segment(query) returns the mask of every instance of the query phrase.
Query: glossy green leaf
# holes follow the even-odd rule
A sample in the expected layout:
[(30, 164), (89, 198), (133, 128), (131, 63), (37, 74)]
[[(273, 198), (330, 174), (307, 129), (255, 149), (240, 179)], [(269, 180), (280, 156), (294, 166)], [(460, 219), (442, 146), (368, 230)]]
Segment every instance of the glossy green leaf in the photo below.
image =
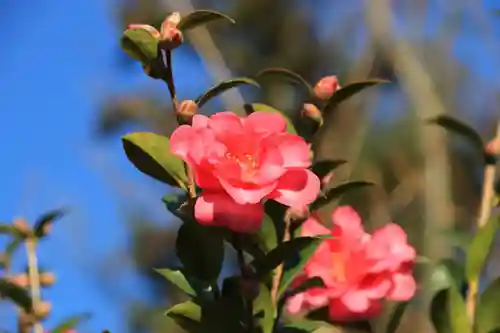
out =
[(157, 58), (158, 54), (158, 40), (146, 30), (139, 28), (133, 29), (127, 29), (123, 34), (120, 41), (121, 46), (124, 51), (130, 56), (135, 59), (140, 61), (144, 64), (146, 64), (153, 60)]
[(448, 258), (440, 260), (438, 264), (433, 268), (430, 278), (429, 284), (429, 288), (431, 292), (437, 292), (444, 289), (450, 288), (450, 286), (454, 286), (458, 291), (465, 282), (465, 271), (464, 266), (455, 260)]
[(221, 271), (224, 257), (224, 248), (222, 235), (217, 230), (194, 223), (184, 223), (179, 229), (176, 242), (176, 252), (188, 276), (191, 275), (205, 282), (212, 283), (216, 281)]
[(27, 291), (23, 288), (16, 285), (3, 278), (0, 278), (0, 296), (7, 298), (14, 302), (17, 305), (22, 308), (27, 312), (30, 313), (32, 309), (32, 300), (30, 296)]
[(259, 247), (264, 253), (268, 253), (272, 250), (276, 248), (278, 242), (277, 235), (274, 223), (271, 217), (266, 215), (264, 218), (260, 227), (255, 234)]
[(201, 25), (209, 23), (220, 20), (225, 20), (233, 24), (235, 23), (235, 20), (228, 16), (222, 13), (216, 11), (210, 10), (197, 10), (185, 16), (181, 20), (177, 27), (183, 31), (189, 30)]
[(370, 87), (381, 84), (390, 83), (386, 80), (376, 79), (372, 79), (364, 81), (351, 83), (343, 87), (335, 92), (332, 96), (327, 102), (322, 111), (325, 117), (330, 113), (334, 112), (337, 108), (339, 104), (351, 97)]
[(198, 97), (195, 101), (200, 108), (211, 99), (228, 90), (242, 85), (250, 85), (255, 87), (260, 88), (260, 86), (257, 82), (252, 79), (244, 77), (236, 78), (224, 81), (212, 87), (204, 93)]
[(313, 89), (312, 85), (301, 76), (294, 72), (287, 69), (281, 68), (267, 68), (257, 73), (256, 77), (265, 79), (266, 78), (273, 78), (282, 79), (286, 81), (294, 84), (303, 86), (305, 88), (309, 95), (313, 95)]
[(297, 134), (297, 132), (293, 124), (293, 123), (287, 115), (280, 111), (268, 105), (264, 104), (256, 103), (252, 103), (254, 104), (245, 104), (244, 106), (245, 110), (248, 115), (254, 112), (258, 111), (263, 112), (278, 113), (282, 115), (285, 119), (287, 123), (287, 130), (288, 132), (293, 134)]
[(288, 323), (284, 325), (285, 331), (284, 329), (285, 332), (292, 331), (307, 332), (312, 333), (320, 329), (327, 329), (331, 330), (335, 329), (334, 326), (329, 323), (325, 321), (317, 320), (313, 320), (303, 319), (301, 320), (296, 322)]
[(88, 320), (91, 316), (91, 314), (87, 313), (81, 313), (83, 314), (79, 314), (68, 317), (59, 324), (52, 330), (49, 332), (54, 333), (67, 333), (67, 331), (72, 330), (78, 325), (83, 322)]
[(432, 300), (430, 312), (431, 320), (436, 330), (436, 333), (472, 333), (472, 331), (467, 316), (465, 304), (464, 300), (455, 286), (451, 284), (450, 288), (439, 291)]
[(34, 228), (34, 232), (35, 236), (39, 238), (43, 238), (46, 234), (48, 230), (52, 225), (55, 221), (60, 219), (65, 215), (65, 211), (60, 209), (58, 210), (54, 210), (46, 213), (41, 216), (35, 221)]
[(339, 198), (348, 192), (353, 190), (375, 185), (375, 183), (367, 181), (354, 181), (350, 182), (347, 182), (339, 185), (329, 190), (323, 195), (321, 195), (311, 204), (310, 209), (312, 211), (318, 210), (318, 209), (334, 200)]
[(445, 115), (441, 115), (427, 120), (427, 123), (436, 124), (442, 127), (451, 132), (459, 135), (463, 137), (469, 141), (473, 145), (481, 151), (483, 151), (484, 147), (484, 142), (478, 132), (473, 129), (472, 127), (461, 121), (451, 116)]
[(164, 314), (173, 319), (178, 325), (187, 331), (193, 333), (198, 332), (202, 332), (200, 323), (202, 315), (202, 311), (201, 306), (191, 301), (187, 301), (182, 303), (177, 304), (169, 308)]
[(258, 324), (262, 331), (262, 333), (272, 333), (274, 322), (275, 313), (275, 309), (272, 301), (270, 292), (266, 285), (260, 284), (258, 296), (254, 299), (253, 304), (254, 316), (260, 313), (264, 313), (258, 320)]
[(317, 161), (312, 165), (311, 170), (321, 179), (325, 177), (326, 175), (340, 166), (346, 164), (347, 162), (348, 161), (341, 159), (337, 159), (339, 160), (325, 160)]
[(500, 328), (500, 318), (499, 314), (500, 304), (500, 278), (498, 278), (490, 283), (486, 289), (482, 293), (479, 297), (475, 315), (475, 323), (476, 329), (475, 333), (489, 333), (495, 329)]
[(125, 135), (122, 139), (123, 147), (128, 158), (139, 171), (156, 179), (172, 186), (178, 186), (187, 191), (188, 179), (185, 170), (183, 161), (172, 153), (170, 147), (170, 142), (167, 137), (157, 134), (149, 132), (136, 132)]
[(167, 279), (170, 282), (184, 292), (190, 296), (195, 297), (197, 292), (193, 289), (188, 281), (180, 270), (173, 270), (165, 268), (161, 269), (153, 269)]
[(396, 333), (399, 326), (402, 318), (406, 309), (409, 304), (409, 302), (400, 302), (396, 304), (395, 304), (391, 312), (388, 323), (386, 328), (385, 333)]
[(466, 276), (469, 282), (470, 281), (479, 277), (483, 269), (485, 263), (488, 257), (497, 231), (499, 227), (499, 221), (498, 217), (492, 217), (484, 226), (479, 229), (473, 238), (466, 252), (467, 256), (466, 265)]

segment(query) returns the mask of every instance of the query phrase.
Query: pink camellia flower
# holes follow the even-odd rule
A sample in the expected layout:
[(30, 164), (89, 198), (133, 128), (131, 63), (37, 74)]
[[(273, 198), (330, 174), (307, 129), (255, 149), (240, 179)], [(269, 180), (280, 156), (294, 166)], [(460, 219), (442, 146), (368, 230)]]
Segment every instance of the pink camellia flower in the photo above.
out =
[(333, 227), (330, 231), (315, 218), (311, 216), (304, 224), (302, 228), (302, 236), (309, 236), (329, 234), (333, 237), (322, 242), (311, 259), (306, 265), (304, 274), (297, 279), (294, 283), (298, 284), (305, 279), (317, 276), (323, 280), (325, 288), (312, 288), (303, 293), (294, 296), (287, 302), (287, 310), (293, 314), (305, 310), (328, 306), (331, 319), (343, 321), (374, 317), (381, 312), (381, 301), (384, 297), (390, 300), (401, 301), (409, 300), (415, 294), (416, 284), (412, 274), (412, 265), (416, 257), (415, 249), (407, 243), (406, 233), (397, 225), (392, 222), (381, 228), (371, 235), (364, 231), (359, 215), (350, 206), (341, 206), (332, 213)]
[(320, 81), (318, 81), (314, 87), (314, 94), (318, 99), (322, 100), (326, 100), (330, 98), (340, 87), (338, 80), (336, 76), (325, 76), (327, 77), (323, 77)]
[(199, 223), (206, 225), (225, 226), (236, 232), (251, 232), (259, 227), (264, 215), (262, 201), (267, 198), (273, 199), (289, 207), (300, 207), (311, 203), (318, 195), (320, 188), (320, 182), (316, 175), (306, 168), (310, 167), (309, 148), (306, 142), (301, 137), (286, 132), (286, 120), (278, 113), (254, 112), (244, 119), (231, 112), (220, 112), (210, 117), (195, 115), (192, 120), (192, 125), (182, 125), (175, 130), (170, 139), (172, 152), (183, 159), (193, 171), (196, 183), (204, 191), (195, 203), (195, 216)]

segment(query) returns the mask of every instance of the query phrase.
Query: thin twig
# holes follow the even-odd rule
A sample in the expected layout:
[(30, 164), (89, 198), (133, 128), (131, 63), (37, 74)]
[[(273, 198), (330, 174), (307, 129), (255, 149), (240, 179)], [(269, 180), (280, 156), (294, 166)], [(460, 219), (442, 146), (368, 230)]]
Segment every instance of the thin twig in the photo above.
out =
[[(25, 244), (28, 260), (28, 271), (29, 275), (30, 289), (33, 305), (33, 309), (38, 309), (41, 300), (40, 295), (40, 279), (38, 267), (38, 263), (36, 251), (36, 241), (33, 237), (29, 237), (26, 241)], [(40, 322), (36, 321), (34, 324), (34, 333), (43, 333), (43, 328)]]
[[(486, 225), (490, 217), (492, 206), (492, 201), (495, 194), (494, 189), (494, 185), (496, 169), (496, 164), (487, 164), (484, 169), (484, 175), (481, 204), (477, 224), (478, 230)], [(466, 299), (466, 308), (469, 319), (473, 324), (479, 288), (479, 276), (469, 282), (469, 287)], [(497, 127), (496, 137), (500, 137), (500, 121)]]
[[(271, 293), (271, 298), (272, 302), (275, 306), (279, 305), (276, 303), (278, 302), (277, 297), (279, 287), (283, 273), (284, 265), (282, 262), (274, 271), (272, 286)], [(290, 225), (291, 221), (289, 218), (285, 218), (284, 221), (284, 229), (283, 242), (285, 242), (289, 241), (291, 236), (290, 231)]]

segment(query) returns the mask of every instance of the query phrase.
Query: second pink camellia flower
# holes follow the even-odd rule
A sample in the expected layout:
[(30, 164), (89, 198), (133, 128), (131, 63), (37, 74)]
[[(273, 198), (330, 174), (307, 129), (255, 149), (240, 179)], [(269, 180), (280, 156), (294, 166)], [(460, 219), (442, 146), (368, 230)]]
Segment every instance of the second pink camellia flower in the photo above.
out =
[(323, 281), (325, 288), (313, 288), (292, 297), (287, 304), (288, 311), (293, 314), (303, 310), (310, 310), (328, 305), (330, 316), (333, 320), (344, 321), (369, 318), (381, 313), (381, 300), (385, 298), (394, 301), (406, 301), (412, 298), (416, 291), (416, 284), (412, 272), (412, 267), (416, 257), (415, 249), (407, 243), (407, 236), (403, 229), (394, 223), (390, 223), (377, 230), (371, 235), (364, 231), (359, 215), (350, 206), (341, 206), (332, 213), (333, 227), (330, 231), (313, 217), (309, 218), (302, 227), (302, 236), (311, 236), (329, 234), (333, 237), (324, 241), (318, 248), (305, 267), (305, 273), (294, 282), (298, 284), (305, 279), (313, 277), (320, 277)]
[(264, 216), (262, 201), (266, 198), (273, 199), (289, 207), (304, 206), (312, 202), (318, 195), (320, 188), (320, 182), (317, 176), (307, 169), (310, 165), (310, 153), (308, 145), (303, 138), (286, 132), (286, 119), (277, 113), (255, 112), (247, 117), (239, 117), (231, 112), (221, 112), (209, 117), (195, 114), (191, 125), (182, 125), (171, 135), (171, 146), (172, 152), (182, 158), (194, 172), (196, 184), (204, 191), (195, 203), (195, 216), (199, 223), (207, 225), (224, 226), (236, 232), (251, 232), (258, 229)]

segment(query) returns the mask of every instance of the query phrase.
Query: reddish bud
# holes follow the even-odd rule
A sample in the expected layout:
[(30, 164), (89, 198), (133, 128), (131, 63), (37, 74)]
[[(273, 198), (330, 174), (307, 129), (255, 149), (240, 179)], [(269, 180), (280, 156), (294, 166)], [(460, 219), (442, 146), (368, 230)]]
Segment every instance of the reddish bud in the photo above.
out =
[(318, 81), (314, 87), (314, 96), (321, 100), (328, 100), (340, 87), (338, 80), (336, 76), (327, 76)]
[(322, 187), (324, 187), (328, 185), (333, 177), (333, 171), (331, 171), (325, 175), (321, 180)]
[(54, 283), (56, 279), (55, 274), (54, 274), (50, 272), (45, 272), (41, 274), (40, 275), (40, 282), (41, 286), (48, 287), (54, 284)]
[(310, 214), (309, 210), (307, 206), (300, 206), (298, 207), (291, 207), (286, 211), (285, 216), (285, 221), (289, 222), (290, 223), (306, 221)]
[(27, 274), (19, 274), (9, 278), (9, 281), (17, 286), (25, 288), (25, 287), (29, 286), (29, 278)]
[(180, 30), (174, 27), (167, 27), (161, 30), (160, 45), (161, 47), (168, 50), (172, 50), (178, 47), (182, 44), (183, 40), (183, 36)]
[(321, 112), (317, 106), (313, 104), (309, 103), (305, 103), (302, 108), (301, 114), (303, 118), (304, 117), (309, 118), (315, 121), (321, 125), (323, 124), (323, 118)]
[(47, 317), (50, 313), (52, 308), (52, 306), (50, 302), (42, 302), (38, 304), (37, 305), (34, 310), (35, 314), (38, 318), (43, 319)]
[(128, 24), (127, 30), (134, 29), (141, 29), (146, 31), (152, 35), (155, 39), (159, 39), (160, 37), (160, 33), (157, 29), (152, 26), (144, 24), (130, 24), (129, 26)]
[(169, 15), (166, 18), (162, 23), (162, 27), (164, 26), (177, 27), (181, 20), (181, 16), (179, 12), (174, 12)]
[(496, 137), (498, 138), (495, 138), (488, 143), (485, 148), (486, 152), (493, 155), (500, 155), (500, 137)]
[(13, 226), (21, 235), (26, 237), (27, 236), (31, 233), (31, 230), (27, 223), (24, 219), (20, 218), (15, 218), (13, 222)]
[(183, 100), (178, 106), (177, 111), (177, 115), (187, 122), (189, 122), (192, 118), (198, 111), (198, 105), (192, 100)]

